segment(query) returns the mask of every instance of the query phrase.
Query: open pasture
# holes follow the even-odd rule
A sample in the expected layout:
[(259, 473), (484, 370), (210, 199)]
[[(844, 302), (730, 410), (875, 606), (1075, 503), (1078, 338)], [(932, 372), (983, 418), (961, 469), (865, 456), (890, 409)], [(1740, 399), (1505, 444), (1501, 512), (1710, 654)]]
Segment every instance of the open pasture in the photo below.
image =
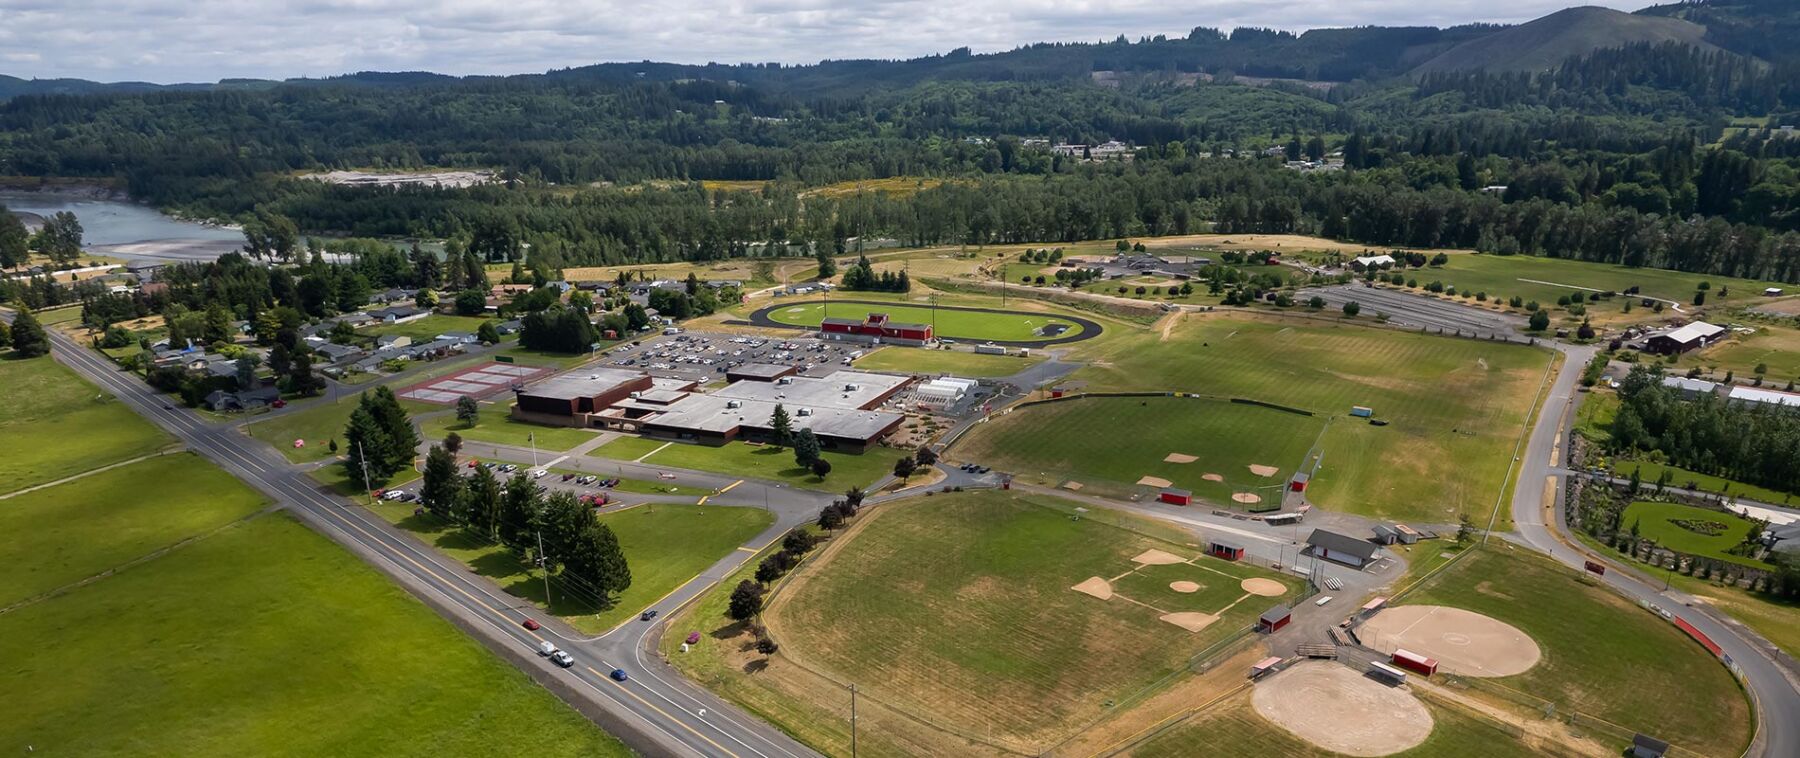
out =
[(0, 399), (0, 493), (20, 490), (155, 451), (170, 443), (170, 437), (116, 400), (48, 356), (24, 360), (14, 358), (0, 359), (0, 387), (5, 387), (5, 399)]

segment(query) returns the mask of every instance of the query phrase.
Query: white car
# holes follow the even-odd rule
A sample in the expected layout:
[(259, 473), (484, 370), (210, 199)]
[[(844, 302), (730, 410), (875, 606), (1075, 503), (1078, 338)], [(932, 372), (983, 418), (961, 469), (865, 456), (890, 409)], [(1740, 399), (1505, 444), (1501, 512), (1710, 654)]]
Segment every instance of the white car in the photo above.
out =
[(536, 479), (541, 478), (547, 475), (547, 470), (541, 469), (536, 469), (531, 474), (532, 478)]
[(557, 650), (549, 656), (552, 661), (558, 665), (565, 668), (571, 668), (574, 664), (574, 659), (565, 651)]

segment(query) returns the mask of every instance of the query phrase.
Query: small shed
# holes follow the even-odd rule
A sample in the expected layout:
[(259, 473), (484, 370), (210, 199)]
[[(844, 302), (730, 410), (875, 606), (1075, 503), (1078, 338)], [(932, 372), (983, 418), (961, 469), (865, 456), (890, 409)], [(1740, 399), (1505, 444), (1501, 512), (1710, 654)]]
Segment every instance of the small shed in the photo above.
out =
[(1393, 530), (1397, 533), (1399, 542), (1408, 545), (1417, 543), (1423, 536), (1420, 532), (1404, 524), (1396, 523), (1392, 525)]
[(1289, 490), (1297, 493), (1304, 492), (1310, 479), (1309, 473), (1301, 472), (1296, 472), (1293, 476), (1289, 483)]
[(1260, 660), (1251, 667), (1249, 676), (1253, 679), (1259, 678), (1274, 670), (1276, 666), (1280, 664), (1283, 659), (1277, 656), (1271, 656)]
[(1667, 742), (1651, 736), (1639, 733), (1634, 735), (1632, 746), (1629, 753), (1632, 758), (1664, 758), (1670, 746)]
[(1395, 667), (1374, 660), (1370, 665), (1369, 673), (1388, 680), (1397, 685), (1402, 685), (1406, 683), (1407, 676), (1406, 672)]
[(1231, 561), (1241, 560), (1246, 552), (1243, 546), (1214, 539), (1209, 541), (1206, 551), (1207, 555)]
[(1291, 620), (1291, 609), (1284, 605), (1278, 605), (1269, 609), (1259, 616), (1257, 630), (1267, 633), (1272, 633), (1286, 626)]
[(1192, 504), (1192, 495), (1190, 491), (1184, 489), (1172, 488), (1164, 488), (1159, 495), (1159, 500), (1165, 503), (1184, 506)]
[(1426, 676), (1430, 676), (1435, 673), (1439, 665), (1436, 660), (1404, 649), (1396, 649), (1391, 656), (1392, 664)]
[(1778, 287), (1768, 287), (1763, 291), (1763, 295), (1768, 296), (1778, 296), (1783, 293), (1783, 289)]
[(1314, 556), (1351, 566), (1359, 569), (1373, 562), (1377, 549), (1376, 545), (1369, 541), (1321, 529), (1316, 529), (1306, 538)]
[(1399, 539), (1399, 534), (1393, 527), (1382, 524), (1378, 524), (1371, 528), (1374, 535), (1374, 539), (1378, 544), (1387, 545), (1395, 544)]

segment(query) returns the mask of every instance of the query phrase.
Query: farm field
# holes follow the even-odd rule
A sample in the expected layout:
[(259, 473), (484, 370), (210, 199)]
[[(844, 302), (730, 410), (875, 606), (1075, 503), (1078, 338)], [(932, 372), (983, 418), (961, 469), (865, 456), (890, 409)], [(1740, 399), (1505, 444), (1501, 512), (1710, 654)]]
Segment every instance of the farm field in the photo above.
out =
[[(1071, 376), (1089, 391), (1180, 391), (1256, 399), (1336, 417), (1321, 437), (1324, 459), (1307, 492), (1310, 501), (1332, 509), (1431, 523), (1455, 523), (1462, 513), (1484, 516), (1491, 512), (1552, 355), (1546, 350), (1519, 345), (1459, 339), (1306, 319), (1216, 314), (1192, 315), (1161, 330), (1127, 331), (1083, 352), (1093, 363)], [(1390, 425), (1374, 426), (1347, 415), (1354, 405), (1368, 406)], [(1158, 459), (1169, 452), (1196, 452), (1158, 448), (1148, 451)], [(1172, 439), (1176, 430), (1139, 431)]]
[(358, 334), (381, 336), (406, 336), (415, 344), (432, 341), (437, 335), (449, 332), (459, 332), (476, 333), (482, 323), (491, 320), (487, 317), (434, 314), (418, 320), (399, 324), (370, 326), (360, 330)]
[[(1442, 605), (1474, 611), (1510, 624), (1530, 636), (1543, 652), (1540, 661), (1526, 672), (1490, 681), (1555, 702), (1559, 713), (1578, 710), (1628, 728), (1653, 733), (1681, 747), (1712, 755), (1737, 755), (1750, 740), (1751, 715), (1744, 692), (1722, 665), (1671, 624), (1619, 595), (1589, 584), (1574, 571), (1534, 554), (1504, 548), (1480, 550), (1437, 576), (1404, 600), (1403, 605)], [(1691, 708), (1693, 702), (1708, 703), (1707, 709)]]
[(833, 465), (832, 471), (822, 480), (795, 465), (792, 448), (752, 444), (736, 441), (718, 447), (678, 442), (663, 447), (664, 441), (644, 439), (624, 445), (621, 438), (595, 449), (590, 455), (615, 459), (632, 460), (651, 450), (662, 449), (641, 461), (649, 465), (661, 465), (787, 483), (800, 488), (837, 492), (854, 486), (865, 488), (891, 473), (895, 462), (909, 452), (878, 445), (859, 455), (824, 450), (822, 457)]
[(1045, 360), (1043, 354), (1024, 357), (1013, 355), (992, 355), (950, 350), (930, 350), (901, 346), (888, 346), (870, 353), (854, 362), (854, 368), (866, 370), (930, 375), (943, 374), (974, 378), (1003, 377), (1018, 373)]
[[(1181, 758), (1217, 755), (1219, 745), (1230, 745), (1233, 754), (1326, 758), (1342, 755), (1318, 747), (1269, 721), (1253, 710), (1248, 692), (1229, 698), (1124, 753), (1134, 758)], [(1527, 758), (1544, 754), (1507, 733), (1459, 710), (1423, 700), (1434, 722), (1429, 737), (1421, 744), (1393, 755), (1402, 758), (1454, 758), (1477, 755), (1498, 758)]]
[[(1027, 751), (1042, 749), (1074, 728), (1106, 714), (1105, 703), (1138, 694), (1202, 649), (1242, 628), (1278, 599), (1225, 589), (1253, 576), (1271, 583), (1276, 592), (1295, 592), (1298, 583), (1245, 566), (1200, 557), (1191, 564), (1155, 565), (1146, 551), (1162, 550), (1172, 559), (1195, 559), (1198, 548), (1164, 542), (1106, 524), (1070, 519), (1061, 510), (1034, 505), (1041, 498), (989, 491), (937, 495), (871, 510), (857, 527), (791, 580), (763, 614), (764, 621), (783, 645), (782, 655), (829, 673), (837, 681), (856, 681), (865, 697), (933, 717), (960, 730)], [(1204, 607), (1218, 618), (1203, 629), (1190, 630), (1160, 616)], [(1074, 589), (1108, 579), (1119, 594), (1107, 600)], [(1199, 584), (1193, 593), (1163, 584), (1172, 579)]]
[[(600, 515), (599, 520), (613, 529), (631, 567), (632, 583), (609, 608), (600, 609), (592, 595), (575, 582), (553, 577), (550, 611), (584, 633), (599, 634), (631, 618), (773, 524), (773, 516), (762, 509), (660, 504), (638, 506)], [(546, 606), (542, 577), (532, 565), (498, 545), (469, 532), (450, 526), (428, 514), (416, 515), (414, 504), (379, 501), (369, 509), (499, 585), (502, 589), (541, 608)]]
[[(335, 456), (329, 449), (329, 441), (342, 438), (350, 416), (358, 405), (359, 396), (355, 394), (345, 394), (335, 400), (323, 397), (305, 401), (309, 406), (247, 425), (242, 429), (251, 436), (272, 446), (279, 451), (292, 463), (306, 463)], [(401, 399), (401, 406), (412, 414), (444, 410), (442, 406)], [(305, 447), (295, 448), (292, 443), (297, 439), (306, 441)]]
[[(1633, 268), (1619, 265), (1523, 255), (1505, 256), (1453, 252), (1446, 266), (1408, 270), (1407, 275), (1423, 284), (1435, 280), (1463, 291), (1486, 292), (1490, 299), (1517, 296), (1553, 308), (1559, 297), (1592, 291), (1622, 291), (1632, 286), (1641, 287), (1640, 296), (1672, 300), (1688, 310), (1698, 285), (1709, 282), (1707, 307), (1755, 300), (1766, 284), (1750, 280), (1694, 274), (1661, 269)], [(1613, 314), (1623, 314), (1623, 297), (1589, 304), (1589, 313), (1598, 320)], [(1651, 312), (1634, 304), (1633, 317)], [(1729, 290), (1723, 298), (1719, 294), (1723, 287)], [(1665, 312), (1665, 316), (1674, 317), (1677, 313)]]
[(1730, 553), (1728, 549), (1742, 544), (1751, 527), (1750, 521), (1737, 515), (1683, 504), (1639, 501), (1630, 504), (1623, 513), (1621, 523), (1628, 526), (1636, 525), (1642, 535), (1672, 550), (1760, 568), (1770, 568), (1768, 564), (1746, 556)]
[(865, 303), (839, 302), (831, 306), (821, 301), (779, 303), (769, 315), (775, 322), (797, 326), (816, 327), (826, 316), (861, 319), (874, 310), (885, 313), (895, 322), (935, 324), (937, 336), (962, 340), (998, 340), (1024, 342), (1051, 339), (1035, 332), (1040, 328), (1059, 323), (1068, 329), (1059, 336), (1071, 336), (1081, 333), (1083, 328), (1076, 322), (1049, 314), (1028, 313), (1002, 314), (954, 310), (917, 305), (890, 305), (872, 306)]
[(246, 522), (64, 595), (0, 615), (0, 744), (65, 755), (476, 755), (518, 751), (533, 755), (626, 756), (628, 749), (358, 560), (284, 514), (269, 514)]
[(259, 510), (266, 504), (262, 496), (191, 453), (176, 453), (148, 459), (0, 501), (0, 533), (17, 537), (0, 543), (0, 608), (73, 583), (136, 560), (182, 540), (199, 537)]
[(510, 415), (508, 407), (483, 404), (476, 426), (467, 426), (457, 418), (453, 409), (441, 415), (420, 419), (421, 437), (432, 442), (441, 441), (449, 432), (455, 432), (463, 439), (526, 448), (534, 444), (542, 452), (558, 452), (568, 450), (598, 437), (597, 432), (576, 428), (539, 425), (517, 420)]
[(9, 400), (0, 401), (0, 493), (16, 491), (152, 452), (172, 443), (167, 434), (48, 356), (24, 360), (9, 356), (0, 360), (0, 386), (5, 387)]
[[(790, 281), (798, 282), (811, 278), (816, 272), (816, 263), (811, 257), (771, 259), (740, 259), (712, 262), (679, 262), (566, 268), (563, 273), (567, 281), (616, 281), (620, 273), (624, 272), (634, 280), (684, 279), (691, 273), (702, 280), (736, 280), (750, 285), (763, 286), (779, 283), (784, 273)], [(759, 271), (759, 265), (765, 261), (774, 264), (764, 277)], [(498, 275), (504, 277), (507, 269), (503, 265)]]
[(1710, 347), (1683, 356), (1669, 373), (1677, 375), (1692, 367), (1698, 367), (1716, 379), (1722, 379), (1727, 371), (1741, 379), (1748, 379), (1756, 375), (1756, 367), (1766, 366), (1765, 384), (1780, 388), (1790, 381), (1800, 380), (1800, 329), (1761, 323), (1752, 323), (1755, 333), (1747, 335), (1737, 334)]
[[(1153, 496), (1163, 485), (1137, 485), (1141, 477), (1159, 478), (1217, 504), (1232, 505), (1234, 493), (1256, 496), (1266, 503), (1279, 503), (1282, 488), (1327, 424), (1323, 419), (1220, 400), (1168, 397), (1087, 397), (1016, 408), (971, 430), (951, 452), (956, 459), (974, 461), (1012, 473), (1021, 480), (1052, 487), (1070, 479), (1082, 483), (1083, 490), (1118, 496), (1141, 494)], [(1249, 465), (1271, 466), (1277, 471), (1265, 477), (1251, 472)], [(1173, 454), (1198, 458), (1189, 462), (1167, 461)], [(1204, 479), (1209, 473), (1220, 477), (1219, 481)]]

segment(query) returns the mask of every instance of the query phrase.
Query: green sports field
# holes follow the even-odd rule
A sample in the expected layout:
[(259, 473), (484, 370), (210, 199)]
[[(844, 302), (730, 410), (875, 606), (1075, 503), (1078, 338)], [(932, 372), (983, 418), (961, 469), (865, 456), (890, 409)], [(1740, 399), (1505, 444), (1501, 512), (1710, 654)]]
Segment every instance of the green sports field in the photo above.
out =
[(992, 355), (950, 350), (932, 350), (902, 346), (888, 346), (875, 351), (855, 361), (854, 368), (868, 370), (929, 375), (948, 374), (961, 377), (1001, 377), (1010, 376), (1042, 362), (1046, 358), (1041, 354), (1028, 357), (1009, 355)]
[[(1020, 407), (973, 428), (954, 449), (953, 457), (999, 468), (1023, 480), (1055, 487), (1068, 479), (1080, 482), (1084, 490), (1116, 495), (1155, 493), (1161, 487), (1136, 484), (1142, 476), (1158, 477), (1214, 502), (1229, 504), (1234, 493), (1255, 494), (1266, 502), (1279, 502), (1281, 489), (1326, 425), (1323, 419), (1220, 400), (1168, 397), (1087, 397)], [(1279, 472), (1265, 478), (1249, 471), (1250, 464), (1274, 466)], [(1199, 458), (1186, 463), (1164, 461), (1172, 453)], [(1218, 474), (1224, 481), (1204, 480), (1205, 474)]]
[(816, 328), (825, 316), (860, 319), (872, 312), (886, 313), (893, 322), (935, 324), (935, 332), (939, 337), (966, 340), (997, 340), (1025, 342), (1052, 339), (1038, 334), (1036, 330), (1051, 324), (1063, 324), (1068, 330), (1057, 336), (1073, 336), (1081, 332), (1082, 327), (1074, 321), (1042, 313), (1019, 312), (1011, 314), (975, 312), (916, 305), (885, 304), (881, 305), (842, 302), (827, 304), (821, 301), (783, 303), (769, 313), (769, 317), (779, 323)]
[(167, 435), (111, 396), (84, 380), (48, 356), (24, 360), (9, 356), (0, 359), (0, 386), (5, 388), (5, 397), (0, 399), (0, 494), (19, 490), (159, 450), (172, 441)]
[[(966, 732), (985, 735), (1029, 751), (1042, 748), (1105, 711), (1104, 704), (1137, 694), (1198, 652), (1247, 624), (1279, 599), (1233, 593), (1228, 588), (1249, 575), (1280, 580), (1293, 592), (1295, 583), (1267, 572), (1206, 558), (1158, 568), (1155, 575), (1131, 581), (1132, 557), (1152, 548), (1194, 559), (1198, 548), (1157, 540), (1107, 524), (1069, 518), (1062, 510), (1035, 505), (1037, 497), (990, 491), (935, 495), (881, 507), (860, 518), (870, 519), (787, 585), (763, 616), (786, 656), (830, 673), (835, 680), (857, 682), (866, 696), (928, 714)], [(1221, 617), (1204, 631), (1190, 631), (1160, 619), (1161, 613), (1196, 610), (1203, 605)], [(1122, 578), (1112, 599), (1104, 600), (1070, 589), (1091, 578)], [(1178, 579), (1199, 582), (1203, 591), (1187, 596), (1164, 583)]]
[[(1091, 364), (1070, 378), (1086, 382), (1086, 391), (1124, 390), (1181, 391), (1260, 400), (1337, 417), (1322, 436), (1323, 461), (1308, 490), (1308, 500), (1336, 510), (1434, 523), (1455, 523), (1462, 512), (1481, 517), (1492, 512), (1551, 355), (1547, 350), (1521, 345), (1451, 338), (1307, 319), (1215, 314), (1191, 315), (1168, 329), (1122, 332), (1084, 351)], [(1156, 446), (1132, 455), (1157, 461), (1169, 452), (1198, 453), (1166, 446), (1179, 429), (1158, 429), (1153, 422), (1139, 431)], [(1390, 425), (1377, 427), (1347, 415), (1354, 405), (1368, 406)], [(1294, 461), (1273, 462), (1287, 470)]]
[[(1232, 755), (1290, 756), (1298, 758), (1332, 758), (1341, 754), (1321, 749), (1255, 713), (1247, 692), (1225, 700), (1136, 746), (1129, 754), (1135, 758), (1180, 758), (1218, 755), (1220, 745), (1229, 745)], [(1461, 756), (1479, 756), (1495, 758), (1528, 758), (1543, 754), (1503, 731), (1462, 711), (1426, 700), (1426, 707), (1434, 720), (1433, 730), (1423, 743), (1394, 755), (1403, 758), (1453, 758)]]
[(1744, 692), (1722, 664), (1674, 626), (1623, 597), (1587, 583), (1580, 573), (1540, 556), (1507, 547), (1482, 549), (1435, 577), (1402, 603), (1442, 605), (1476, 611), (1515, 626), (1531, 637), (1542, 651), (1542, 660), (1527, 672), (1491, 681), (1556, 703), (1559, 713), (1577, 710), (1627, 728), (1652, 733), (1677, 745), (1709, 755), (1738, 755), (1751, 738), (1751, 715)]
[(1692, 506), (1673, 503), (1637, 501), (1630, 504), (1623, 513), (1620, 523), (1628, 529), (1635, 524), (1642, 536), (1672, 550), (1765, 569), (1771, 567), (1767, 564), (1744, 555), (1733, 554), (1728, 550), (1742, 544), (1751, 527), (1750, 521), (1735, 514)]
[[(772, 525), (773, 515), (757, 508), (657, 504), (640, 506), (602, 515), (599, 519), (613, 529), (630, 565), (633, 583), (610, 608), (599, 609), (590, 593), (577, 581), (558, 579), (552, 582), (550, 611), (585, 633), (602, 633), (635, 615)], [(462, 530), (450, 528), (430, 515), (414, 515), (414, 504), (378, 501), (371, 510), (504, 588), (508, 592), (542, 608), (545, 601), (543, 578), (529, 564), (501, 547)]]

